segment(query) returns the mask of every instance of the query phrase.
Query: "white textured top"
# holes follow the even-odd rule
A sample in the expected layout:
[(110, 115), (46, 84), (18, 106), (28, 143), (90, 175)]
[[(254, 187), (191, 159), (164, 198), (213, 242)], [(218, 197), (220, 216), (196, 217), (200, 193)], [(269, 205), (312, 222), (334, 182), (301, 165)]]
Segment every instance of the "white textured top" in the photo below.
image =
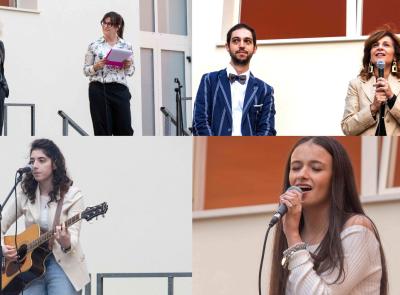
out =
[(334, 269), (334, 272), (328, 271), (319, 275), (313, 270), (313, 261), (309, 252), (315, 251), (319, 245), (309, 246), (307, 250), (301, 250), (294, 253), (289, 262), (288, 267), (290, 271), (286, 288), (286, 294), (295, 295), (309, 294), (318, 295), (344, 295), (342, 294), (357, 295), (380, 294), (380, 283), (382, 271), (380, 256), (379, 245), (374, 233), (369, 229), (361, 225), (352, 225), (342, 231), (341, 236), (343, 248), (345, 278), (342, 282), (343, 276), (337, 283), (332, 284), (336, 279), (338, 275), (338, 269)]
[(50, 201), (50, 197), (48, 196), (41, 195), (40, 198), (40, 210), (39, 225), (42, 229), (47, 230), (49, 229), (48, 219), (48, 202)]

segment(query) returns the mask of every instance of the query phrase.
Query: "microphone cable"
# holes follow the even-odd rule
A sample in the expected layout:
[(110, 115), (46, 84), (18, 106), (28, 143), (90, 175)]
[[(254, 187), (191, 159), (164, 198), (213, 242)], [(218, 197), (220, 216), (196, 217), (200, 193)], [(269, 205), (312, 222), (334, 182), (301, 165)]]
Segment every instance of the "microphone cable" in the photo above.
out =
[[(15, 177), (14, 193), (15, 203), (15, 227), (14, 242), (15, 248), (17, 252), (17, 260), (15, 263), (18, 267), (19, 274), (22, 274), (21, 266), (18, 250), (17, 238), (18, 228), (18, 210), (17, 191), (16, 186), (17, 188), (18, 174), (20, 173), (16, 172)], [(22, 178), (23, 177), (23, 173), (19, 176)], [(23, 288), (20, 294), (23, 295)]]
[(105, 79), (104, 74), (104, 69), (106, 66), (105, 64), (103, 68), (101, 71), (102, 71), (103, 87), (103, 94), (105, 106), (106, 118), (106, 127), (108, 135), (112, 135), (111, 132), (110, 123), (109, 112), (108, 105), (108, 101), (106, 91)]
[(273, 226), (271, 223), (270, 223), (266, 232), (263, 245), (262, 253), (259, 270), (258, 283), (258, 290), (259, 295), (261, 295), (262, 294), (261, 289), (262, 270), (264, 260), (266, 245), (268, 237), (270, 231)]
[[(106, 65), (103, 65), (105, 66), (101, 69), (102, 81), (103, 93), (103, 97), (105, 108), (106, 127), (107, 135), (111, 135), (110, 125), (109, 118), (108, 103), (106, 91), (105, 78), (105, 69)], [(98, 56), (101, 61), (103, 58), (103, 56), (102, 51)]]

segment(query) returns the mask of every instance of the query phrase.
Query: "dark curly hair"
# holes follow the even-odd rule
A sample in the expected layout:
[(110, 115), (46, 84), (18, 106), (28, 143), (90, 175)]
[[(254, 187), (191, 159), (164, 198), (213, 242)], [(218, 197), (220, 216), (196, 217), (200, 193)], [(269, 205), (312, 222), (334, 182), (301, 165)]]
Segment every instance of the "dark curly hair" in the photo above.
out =
[[(72, 184), (72, 180), (68, 177), (66, 169), (65, 160), (63, 155), (57, 145), (52, 141), (48, 139), (37, 139), (31, 143), (30, 155), (33, 150), (41, 150), (46, 156), (50, 158), (55, 167), (53, 171), (52, 189), (49, 194), (50, 200), (49, 202), (57, 202), (57, 194), (64, 194), (68, 192), (69, 188)], [(30, 173), (25, 176), (21, 184), (22, 190), (27, 196), (31, 203), (35, 202), (37, 186), (38, 186), (38, 182), (34, 179), (33, 174)]]

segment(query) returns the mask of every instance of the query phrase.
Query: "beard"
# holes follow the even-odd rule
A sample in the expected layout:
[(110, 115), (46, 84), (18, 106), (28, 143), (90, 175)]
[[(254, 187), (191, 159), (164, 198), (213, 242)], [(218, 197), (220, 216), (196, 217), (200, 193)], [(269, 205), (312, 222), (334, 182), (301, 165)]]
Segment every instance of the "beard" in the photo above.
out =
[(247, 58), (243, 59), (241, 59), (237, 58), (234, 52), (230, 51), (229, 50), (230, 57), (231, 55), (231, 60), (234, 65), (243, 66), (248, 66), (252, 58), (253, 54), (248, 52)]

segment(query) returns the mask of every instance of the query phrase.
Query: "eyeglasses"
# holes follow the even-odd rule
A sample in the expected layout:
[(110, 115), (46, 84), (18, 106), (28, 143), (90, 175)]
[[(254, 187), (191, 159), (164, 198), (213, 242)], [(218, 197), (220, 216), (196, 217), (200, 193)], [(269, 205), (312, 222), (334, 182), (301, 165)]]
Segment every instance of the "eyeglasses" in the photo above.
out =
[(101, 22), (101, 25), (104, 27), (112, 27), (115, 25), (111, 22)]

